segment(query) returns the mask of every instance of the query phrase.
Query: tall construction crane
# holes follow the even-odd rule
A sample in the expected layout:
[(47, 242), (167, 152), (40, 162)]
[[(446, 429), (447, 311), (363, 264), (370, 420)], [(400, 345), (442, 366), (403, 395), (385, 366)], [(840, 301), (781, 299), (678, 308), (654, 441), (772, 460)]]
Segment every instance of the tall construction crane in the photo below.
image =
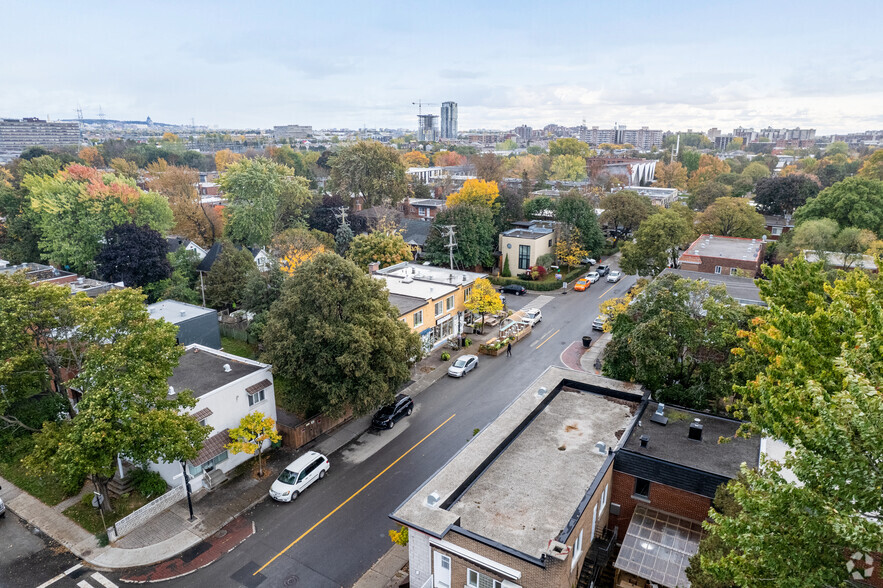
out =
[(422, 115), (422, 107), (423, 105), (430, 106), (439, 106), (439, 104), (435, 103), (430, 103), (424, 102), (420, 99), (419, 98), (417, 102), (412, 102), (412, 105), (417, 105), (418, 107), (418, 116)]

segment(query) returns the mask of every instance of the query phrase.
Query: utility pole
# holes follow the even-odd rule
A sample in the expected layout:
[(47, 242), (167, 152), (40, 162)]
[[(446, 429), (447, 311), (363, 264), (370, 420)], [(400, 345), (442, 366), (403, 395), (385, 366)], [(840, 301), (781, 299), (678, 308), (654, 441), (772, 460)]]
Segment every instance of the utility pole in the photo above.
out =
[(339, 227), (346, 223), (347, 207), (339, 207), (334, 210), (333, 215), (337, 218), (339, 222)]
[(448, 237), (448, 243), (444, 246), (449, 249), (450, 270), (454, 270), (453, 250), (456, 246), (454, 228), (455, 230), (455, 225), (442, 225), (438, 227), (442, 232), (442, 237)]

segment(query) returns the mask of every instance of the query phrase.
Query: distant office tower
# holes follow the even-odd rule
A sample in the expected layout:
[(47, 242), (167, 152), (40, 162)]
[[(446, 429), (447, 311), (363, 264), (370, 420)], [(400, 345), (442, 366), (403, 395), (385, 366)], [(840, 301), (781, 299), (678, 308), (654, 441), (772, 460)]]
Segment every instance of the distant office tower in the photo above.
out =
[(274, 126), (273, 136), (277, 140), (283, 139), (306, 140), (313, 132), (312, 126), (306, 125), (286, 125), (282, 126)]
[(518, 137), (520, 142), (527, 142), (531, 140), (532, 134), (533, 129), (526, 125), (522, 125), (515, 128), (514, 132)]
[(18, 156), (26, 149), (33, 146), (38, 146), (48, 148), (56, 147), (75, 146), (80, 142), (79, 124), (75, 122), (49, 122), (35, 118), (26, 118), (22, 119), (0, 119), (0, 163), (10, 160)]
[(456, 139), (458, 136), (458, 106), (456, 102), (447, 101), (442, 103), (441, 108), (441, 139)]
[(430, 114), (422, 115), (418, 115), (418, 125), (417, 140), (433, 142), (439, 140), (438, 122), (439, 116)]

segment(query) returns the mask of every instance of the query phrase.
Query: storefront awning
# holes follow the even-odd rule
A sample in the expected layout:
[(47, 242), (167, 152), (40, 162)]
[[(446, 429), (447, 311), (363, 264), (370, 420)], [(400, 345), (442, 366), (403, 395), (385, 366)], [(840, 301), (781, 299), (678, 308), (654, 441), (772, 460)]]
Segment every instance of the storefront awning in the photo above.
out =
[(703, 534), (701, 523), (653, 509), (639, 504), (635, 509), (615, 564), (616, 568), (634, 574), (657, 584), (671, 588), (690, 586), (685, 573), (690, 558), (697, 552), (699, 542)]

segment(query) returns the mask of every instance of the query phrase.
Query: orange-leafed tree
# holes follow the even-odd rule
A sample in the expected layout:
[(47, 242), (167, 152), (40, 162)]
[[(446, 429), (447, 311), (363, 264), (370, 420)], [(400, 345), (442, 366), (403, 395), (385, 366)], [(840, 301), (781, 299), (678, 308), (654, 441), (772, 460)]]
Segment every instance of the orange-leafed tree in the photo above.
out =
[(436, 153), (433, 158), (433, 162), (435, 166), (443, 167), (458, 166), (464, 165), (466, 162), (466, 157), (458, 153), (450, 151), (444, 151), (444, 150)]
[(279, 259), (279, 267), (288, 275), (292, 275), (297, 267), (306, 261), (327, 250), (326, 246), (317, 239), (308, 229), (298, 228), (290, 228), (278, 234), (271, 243), (270, 252)]
[(104, 160), (97, 148), (90, 146), (84, 147), (79, 151), (78, 156), (85, 161), (88, 166), (97, 168), (105, 166)]
[(196, 188), (198, 177), (198, 171), (187, 167), (170, 166), (161, 159), (147, 166), (147, 170), (150, 177), (149, 186), (150, 190), (160, 193), (167, 198), (173, 213), (175, 224), (172, 230), (176, 234), (192, 241), (205, 248), (210, 247), (222, 234), (222, 219), (215, 207), (202, 204)]
[(688, 187), (691, 193), (695, 191), (706, 183), (714, 180), (720, 176), (730, 171), (730, 166), (725, 162), (712, 155), (704, 154), (700, 158), (698, 168), (691, 176), (688, 182)]
[(674, 161), (666, 165), (660, 161), (655, 168), (655, 181), (653, 185), (664, 188), (675, 188), (679, 190), (686, 190), (688, 182), (688, 171), (680, 162)]
[(448, 196), (447, 201), (447, 206), (452, 207), (460, 205), (471, 205), (486, 208), (493, 208), (497, 202), (499, 197), (499, 188), (497, 182), (474, 179), (470, 179), (465, 182), (463, 186), (459, 191)]
[(428, 167), (430, 162), (428, 157), (424, 153), (417, 151), (410, 151), (402, 156), (403, 163), (408, 167)]

